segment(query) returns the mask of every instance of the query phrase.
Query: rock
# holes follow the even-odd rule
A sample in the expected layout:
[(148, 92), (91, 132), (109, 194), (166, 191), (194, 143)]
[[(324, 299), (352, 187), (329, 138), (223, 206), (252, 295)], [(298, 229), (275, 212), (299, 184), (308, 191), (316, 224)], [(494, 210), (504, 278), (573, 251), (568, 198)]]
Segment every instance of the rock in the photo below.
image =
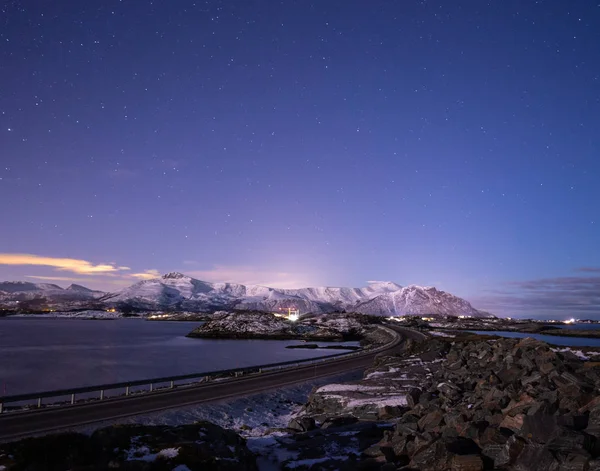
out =
[(448, 451), (445, 443), (439, 440), (433, 443), (427, 443), (427, 446), (423, 446), (413, 455), (409, 464), (409, 467), (421, 470), (436, 471), (443, 471), (449, 469), (452, 456)]
[(516, 365), (511, 367), (506, 367), (498, 371), (497, 375), (501, 382), (506, 385), (514, 383), (518, 381), (522, 374), (522, 369)]
[(382, 407), (377, 410), (378, 418), (380, 420), (387, 420), (398, 417), (402, 416), (406, 409), (406, 408), (398, 406), (386, 406), (388, 405)]
[(451, 465), (450, 469), (453, 471), (482, 471), (484, 467), (483, 461), (480, 455), (456, 455), (452, 457)]
[(523, 426), (524, 420), (526, 416), (523, 414), (518, 414), (513, 417), (509, 416), (505, 416), (503, 420), (500, 424), (500, 427), (509, 429), (515, 432), (520, 431)]
[(436, 410), (422, 417), (418, 422), (419, 430), (424, 431), (428, 431), (432, 430), (440, 425), (444, 418), (444, 414), (440, 411)]
[(96, 431), (90, 436), (72, 433), (43, 436), (0, 445), (0, 456), (4, 453), (14, 456), (16, 463), (14, 469), (26, 469), (30, 471), (63, 470), (67, 469), (94, 470), (122, 468), (128, 470), (173, 469), (183, 464), (190, 469), (256, 471), (255, 456), (249, 451), (244, 440), (235, 433), (208, 422), (200, 422), (195, 424), (172, 427), (164, 426), (143, 426), (133, 425), (108, 427)]
[(582, 432), (579, 432), (561, 427), (556, 429), (552, 437), (548, 442), (548, 449), (553, 452), (569, 453), (576, 450), (593, 450), (595, 443), (595, 439), (592, 437)]
[(414, 440), (414, 435), (395, 435), (391, 441), (391, 445), (394, 453), (397, 458), (404, 456), (409, 454), (407, 445)]
[(536, 444), (525, 444), (522, 451), (521, 451), (516, 459), (512, 468), (516, 471), (531, 471), (535, 470), (552, 471), (558, 471), (559, 464), (551, 452), (544, 446)]
[(538, 372), (535, 372), (530, 375), (521, 379), (521, 384), (524, 386), (529, 384), (533, 384), (538, 383), (542, 379), (542, 375)]
[(558, 423), (556, 416), (543, 414), (537, 414), (535, 415), (528, 415), (523, 418), (523, 425), (521, 429), (521, 432), (523, 436), (537, 443), (547, 443), (557, 432)]
[(315, 429), (316, 427), (315, 419), (311, 417), (301, 417), (297, 418), (292, 418), (288, 424), (288, 428), (296, 432), (306, 432)]
[(590, 471), (590, 457), (582, 454), (572, 453), (567, 456), (566, 460), (562, 463), (558, 469), (558, 471)]
[(351, 416), (340, 416), (336, 417), (327, 418), (322, 424), (320, 429), (323, 429), (342, 427), (356, 423), (359, 420), (355, 417)]
[(406, 394), (407, 404), (409, 408), (412, 408), (419, 403), (419, 400), (422, 394), (422, 391), (418, 388), (411, 388)]
[(533, 398), (526, 394), (525, 394), (517, 401), (511, 401), (506, 408), (502, 410), (502, 414), (513, 416), (517, 415), (517, 414), (526, 412), (535, 402)]
[(525, 440), (513, 434), (507, 441), (499, 450), (496, 454), (494, 458), (494, 467), (505, 467), (510, 465), (514, 463), (525, 446), (526, 443)]
[[(518, 340), (508, 339), (462, 341), (454, 339), (450, 342), (432, 341), (423, 346), (413, 344), (409, 354), (380, 359), (378, 369), (371, 370), (362, 382), (363, 391), (345, 394), (343, 401), (356, 404), (372, 401), (375, 396), (387, 397), (398, 392), (399, 385), (403, 388), (409, 410), (379, 407), (378, 415), (366, 410), (351, 409), (363, 420), (395, 420), (394, 431), (370, 449), (371, 458), (398, 466), (408, 466), (412, 469), (490, 469), (494, 467), (509, 470), (539, 469), (551, 471), (595, 465), (591, 457), (600, 457), (600, 400), (592, 396), (600, 387), (600, 375), (592, 368), (584, 368), (580, 360), (556, 354), (547, 344), (529, 339)], [(316, 397), (312, 401), (317, 409), (342, 415), (348, 408), (323, 407), (325, 399)], [(380, 388), (372, 394), (368, 388)]]
[(438, 384), (437, 388), (442, 395), (449, 399), (454, 400), (460, 398), (462, 390), (456, 385), (449, 382), (444, 382), (439, 384)]

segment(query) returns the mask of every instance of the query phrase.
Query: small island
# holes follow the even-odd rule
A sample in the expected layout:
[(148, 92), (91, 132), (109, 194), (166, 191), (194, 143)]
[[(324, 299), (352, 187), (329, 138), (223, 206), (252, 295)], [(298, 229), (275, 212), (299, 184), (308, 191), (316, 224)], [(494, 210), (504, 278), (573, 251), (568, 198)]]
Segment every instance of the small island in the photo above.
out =
[(368, 316), (336, 313), (317, 317), (309, 317), (293, 320), (267, 312), (257, 311), (221, 311), (214, 314), (211, 320), (193, 330), (186, 336), (194, 338), (229, 339), (293, 340), (318, 341), (352, 341), (363, 340), (369, 326), (378, 323), (378, 319)]

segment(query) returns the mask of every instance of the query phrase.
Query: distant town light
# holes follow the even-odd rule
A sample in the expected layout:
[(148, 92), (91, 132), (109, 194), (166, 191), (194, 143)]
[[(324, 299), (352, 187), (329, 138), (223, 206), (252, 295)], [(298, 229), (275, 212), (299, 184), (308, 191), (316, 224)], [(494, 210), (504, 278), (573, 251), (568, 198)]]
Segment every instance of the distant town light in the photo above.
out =
[(572, 318), (570, 319), (569, 319), (563, 322), (566, 324), (572, 324), (576, 322), (576, 319)]
[[(300, 314), (299, 310), (292, 307), (287, 307), (289, 308), (285, 308), (288, 312), (287, 315), (274, 312), (272, 314), (276, 317), (280, 317), (294, 322), (299, 320), (300, 316)], [(279, 310), (283, 310), (284, 308), (278, 308)]]

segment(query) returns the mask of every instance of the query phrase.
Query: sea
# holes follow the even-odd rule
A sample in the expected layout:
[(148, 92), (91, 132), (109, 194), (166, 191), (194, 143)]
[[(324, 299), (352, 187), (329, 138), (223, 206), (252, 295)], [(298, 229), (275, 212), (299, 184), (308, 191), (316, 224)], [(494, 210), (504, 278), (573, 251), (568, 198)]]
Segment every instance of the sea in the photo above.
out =
[[(200, 322), (162, 321), (147, 321), (142, 319), (86, 320), (55, 318), (10, 318), (0, 318), (0, 396), (29, 393), (197, 373), (339, 354), (344, 350), (300, 349), (285, 349), (289, 345), (298, 345), (300, 341), (260, 340), (222, 340), (187, 338), (186, 334), (198, 326)], [(342, 344), (356, 346), (359, 342), (346, 342)], [(317, 342), (324, 346), (328, 342)]]
[[(600, 347), (600, 338), (574, 337), (536, 334), (507, 331), (472, 331), (472, 332), (484, 335), (496, 335), (511, 338), (522, 338), (529, 337), (555, 345), (581, 347)], [(596, 330), (600, 329), (600, 324), (570, 324), (568, 325), (558, 325), (554, 327), (561, 327), (559, 328), (578, 330)], [(550, 327), (555, 325), (553, 324), (549, 324)]]

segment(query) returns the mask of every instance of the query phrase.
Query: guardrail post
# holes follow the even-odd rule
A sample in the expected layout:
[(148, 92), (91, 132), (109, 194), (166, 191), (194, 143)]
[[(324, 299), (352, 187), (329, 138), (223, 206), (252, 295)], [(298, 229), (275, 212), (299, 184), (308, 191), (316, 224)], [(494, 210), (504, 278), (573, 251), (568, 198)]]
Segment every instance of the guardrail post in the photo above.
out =
[(41, 408), (42, 404), (42, 398), (40, 398), (42, 397), (38, 398), (38, 402), (37, 407), (40, 408)]
[(75, 402), (75, 393), (72, 393), (71, 398), (71, 404), (74, 404)]
[(100, 390), (100, 400), (103, 400), (104, 398), (104, 390)]
[(170, 389), (173, 389), (174, 387), (174, 381), (171, 381), (170, 384)]
[(150, 392), (154, 391), (153, 390), (153, 383), (150, 383)]
[(0, 414), (4, 413), (3, 412), (3, 404), (4, 403), (0, 402)]
[(258, 371), (258, 373), (262, 373), (262, 368), (259, 368)]
[(130, 392), (130, 387), (128, 386), (126, 386), (125, 393), (126, 396), (129, 396)]

